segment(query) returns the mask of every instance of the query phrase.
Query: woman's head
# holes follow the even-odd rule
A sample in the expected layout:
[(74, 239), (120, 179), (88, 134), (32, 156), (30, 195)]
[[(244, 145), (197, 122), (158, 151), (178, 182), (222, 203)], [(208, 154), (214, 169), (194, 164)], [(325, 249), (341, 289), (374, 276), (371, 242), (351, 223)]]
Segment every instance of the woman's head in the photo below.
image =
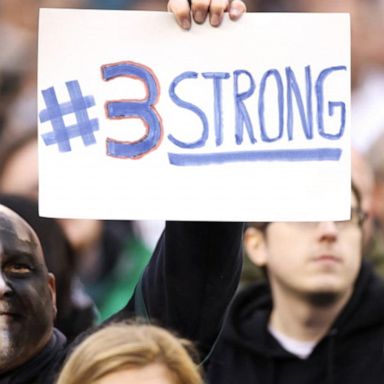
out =
[(202, 384), (201, 376), (198, 368), (188, 353), (189, 344), (177, 338), (164, 329), (152, 325), (138, 324), (116, 323), (105, 327), (86, 338), (74, 351), (67, 361), (58, 379), (58, 384), (113, 384), (119, 382), (140, 384), (140, 382), (162, 384)]

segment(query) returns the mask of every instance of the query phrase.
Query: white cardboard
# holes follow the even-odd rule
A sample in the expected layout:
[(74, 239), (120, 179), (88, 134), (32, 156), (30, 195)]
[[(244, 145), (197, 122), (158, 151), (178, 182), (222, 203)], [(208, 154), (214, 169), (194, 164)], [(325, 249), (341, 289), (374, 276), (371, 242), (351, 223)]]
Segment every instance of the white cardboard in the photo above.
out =
[[(157, 12), (41, 9), (40, 14), (39, 39), (38, 107), (39, 113), (39, 188), (40, 214), (44, 216), (80, 218), (257, 221), (335, 220), (350, 217), (350, 35), (349, 16), (345, 14), (247, 14), (238, 22), (224, 21), (220, 28), (195, 25), (187, 33), (178, 27), (171, 14)], [(102, 80), (102, 66), (125, 62), (141, 64), (153, 72), (158, 80), (159, 96), (155, 108), (162, 121), (162, 138), (151, 152), (135, 159), (106, 156), (107, 138), (124, 142), (140, 141), (146, 133), (144, 122), (137, 118), (110, 119), (106, 114), (106, 102), (145, 99), (147, 94), (144, 82), (120, 75), (109, 81)], [(93, 96), (95, 105), (87, 109), (89, 119), (97, 119), (99, 129), (93, 133), (96, 144), (85, 146), (80, 136), (70, 139), (71, 151), (60, 152), (57, 144), (46, 145), (43, 137), (53, 130), (51, 122), (43, 118), (47, 106), (42, 92), (53, 88), (59, 104), (69, 102), (68, 81), (78, 81), (83, 96)], [(294, 73), (305, 112), (307, 108), (306, 87), (308, 83), (312, 116), (312, 138), (305, 137), (296, 97), (292, 94), (292, 139), (288, 138), (288, 102), (287, 67)], [(242, 144), (236, 143), (234, 71), (240, 71), (237, 94), (246, 93), (254, 80), (255, 90), (242, 104), (248, 112), (256, 142), (252, 143), (245, 128)], [(178, 82), (175, 92), (179, 98), (197, 107), (206, 117), (208, 128), (206, 141), (202, 140), (203, 124), (196, 112), (178, 106), (168, 92), (173, 81), (187, 71), (196, 76)], [(215, 134), (214, 80), (206, 73), (227, 73), (227, 79), (216, 80), (216, 93), (221, 86), (221, 143)], [(324, 160), (304, 159), (300, 150), (312, 154), (340, 157)], [(184, 143), (203, 142), (199, 148), (182, 148), (171, 141), (170, 136)], [(172, 165), (169, 157), (183, 158), (192, 161), (192, 165)], [(64, 126), (77, 125), (74, 113), (63, 116)], [(318, 121), (319, 105), (323, 104), (323, 130), (321, 135)], [(198, 154), (208, 156), (211, 161), (193, 165)], [(279, 137), (279, 96), (282, 101), (282, 131)], [(341, 111), (345, 108), (345, 128), (341, 135)], [(293, 151), (283, 159), (277, 157), (284, 150)], [(263, 140), (260, 124), (264, 116), (265, 135)], [(254, 160), (265, 153), (272, 157)], [(220, 116), (216, 112), (216, 126)]]

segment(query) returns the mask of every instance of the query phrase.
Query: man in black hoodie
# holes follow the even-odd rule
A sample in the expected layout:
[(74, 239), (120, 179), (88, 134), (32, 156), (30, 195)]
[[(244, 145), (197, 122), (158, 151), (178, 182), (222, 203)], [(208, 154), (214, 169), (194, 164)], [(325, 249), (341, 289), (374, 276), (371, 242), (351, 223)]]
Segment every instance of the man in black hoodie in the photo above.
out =
[(338, 222), (302, 223), (252, 223), (245, 232), (245, 244), (247, 253), (254, 263), (265, 268), (268, 282), (251, 286), (237, 296), (232, 306), (221, 337), (213, 354), (208, 370), (210, 382), (224, 384), (362, 384), (384, 384), (384, 284), (373, 272), (370, 266), (362, 261), (362, 223), (365, 217), (361, 210), (358, 192), (353, 190), (351, 220)]

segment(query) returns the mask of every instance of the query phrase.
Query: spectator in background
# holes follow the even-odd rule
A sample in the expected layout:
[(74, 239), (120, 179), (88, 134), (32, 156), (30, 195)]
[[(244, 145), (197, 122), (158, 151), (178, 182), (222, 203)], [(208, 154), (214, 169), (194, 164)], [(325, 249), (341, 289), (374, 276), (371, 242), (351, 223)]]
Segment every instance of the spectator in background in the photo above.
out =
[(115, 384), (119, 383), (150, 384), (203, 384), (199, 369), (189, 354), (191, 347), (186, 341), (180, 340), (167, 331), (152, 325), (129, 323), (116, 323), (105, 327), (90, 336), (79, 345), (75, 349), (64, 366), (56, 384)]
[(266, 384), (304, 383), (317, 384), (359, 383), (380, 384), (384, 379), (384, 282), (372, 272), (371, 266), (362, 260), (364, 213), (361, 208), (361, 198), (359, 192), (353, 188), (350, 220), (339, 222), (292, 222), (250, 223), (244, 235), (245, 248), (251, 260), (266, 271), (267, 282), (250, 286), (235, 297), (224, 325), (223, 332), (212, 354), (208, 368), (208, 378), (212, 383), (229, 384), (239, 383)]

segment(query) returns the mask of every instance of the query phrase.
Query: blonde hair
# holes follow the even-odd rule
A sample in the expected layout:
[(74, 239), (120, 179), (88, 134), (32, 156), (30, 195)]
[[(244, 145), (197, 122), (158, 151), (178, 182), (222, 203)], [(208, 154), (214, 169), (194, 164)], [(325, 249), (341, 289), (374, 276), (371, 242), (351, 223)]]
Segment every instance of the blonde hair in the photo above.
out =
[(199, 368), (193, 361), (188, 352), (189, 343), (176, 337), (169, 332), (159, 327), (147, 324), (115, 323), (101, 329), (88, 337), (80, 344), (75, 349), (65, 364), (58, 379), (57, 384), (91, 384), (111, 373), (128, 369), (143, 368), (151, 364), (160, 364), (166, 367), (174, 379), (174, 384), (203, 384)]

